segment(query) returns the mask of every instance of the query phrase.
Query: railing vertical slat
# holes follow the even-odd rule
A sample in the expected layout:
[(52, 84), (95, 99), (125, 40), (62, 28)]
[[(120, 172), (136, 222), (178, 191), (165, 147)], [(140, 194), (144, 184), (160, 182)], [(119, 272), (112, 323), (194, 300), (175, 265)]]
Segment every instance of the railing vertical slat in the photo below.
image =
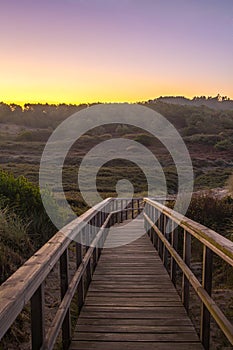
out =
[[(128, 220), (128, 210), (126, 210), (125, 215), (125, 219)], [(126, 209), (128, 209), (128, 202), (126, 199), (125, 208)]]
[[(151, 231), (152, 229), (152, 243), (154, 247), (155, 245), (156, 234), (155, 232), (152, 227)], [(151, 219), (154, 224), (155, 222), (155, 208), (151, 207), (152, 209), (152, 214)]]
[(139, 199), (137, 200), (138, 212), (137, 210), (139, 216), (140, 212), (140, 200)]
[[(163, 231), (164, 223), (163, 225), (164, 219), (164, 214), (161, 212), (159, 223), (159, 229), (163, 235)], [(162, 243), (161, 239), (159, 239), (158, 252), (161, 259), (163, 258), (163, 241)]]
[[(80, 282), (79, 282), (77, 290), (78, 294), (78, 312), (80, 313), (82, 307), (84, 302), (84, 284), (83, 277), (81, 277)], [(83, 260), (82, 253), (82, 244), (80, 243), (76, 243), (76, 264), (77, 270), (79, 267), (81, 263), (82, 265), (82, 258)]]
[[(175, 227), (174, 229), (175, 223), (176, 222), (172, 221), (172, 225), (171, 242), (172, 246), (175, 250), (177, 253), (178, 247), (178, 227)], [(172, 256), (171, 258), (171, 279), (175, 287), (176, 285), (176, 280), (177, 268), (177, 264), (174, 258)]]
[(132, 200), (132, 219), (134, 219), (134, 202), (135, 202), (133, 198)]
[[(166, 269), (168, 268), (168, 252), (165, 245), (163, 245), (163, 263)], [(167, 240), (167, 237), (168, 239), (166, 230), (167, 226), (167, 217), (164, 215), (163, 229), (164, 235), (166, 238)]]
[(32, 344), (32, 348), (33, 350), (37, 350), (41, 349), (44, 339), (45, 334), (44, 325), (44, 283), (42, 283), (31, 298), (31, 326)]
[(126, 221), (125, 220), (125, 216), (124, 205), (124, 199), (122, 199), (121, 202), (122, 218), (122, 222)]
[[(188, 232), (184, 230), (184, 234), (183, 251), (183, 259), (187, 266), (190, 267), (191, 255), (191, 236)], [(182, 301), (186, 310), (188, 311), (189, 309), (189, 282), (187, 278), (183, 272), (182, 285)]]
[[(68, 255), (68, 249), (66, 249), (60, 258), (60, 273), (61, 293), (61, 300), (64, 297), (68, 288), (69, 282), (69, 276)], [(70, 308), (68, 308), (62, 326), (62, 338), (63, 348), (64, 350), (68, 349), (71, 341), (71, 323), (70, 312)]]
[[(153, 222), (156, 226), (156, 224), (158, 225), (159, 212), (155, 207), (154, 209), (154, 214), (153, 218), (154, 220)], [(158, 237), (155, 231), (154, 233), (154, 241), (153, 243), (155, 248), (158, 250)]]
[[(210, 296), (211, 296), (212, 288), (212, 277), (213, 257), (213, 253), (208, 247), (204, 246), (203, 249), (203, 267), (202, 280), (202, 284), (205, 289)], [(201, 322), (200, 337), (203, 345), (206, 350), (210, 349), (209, 348), (210, 332), (210, 314), (208, 310), (204, 304), (202, 302), (201, 315)]]

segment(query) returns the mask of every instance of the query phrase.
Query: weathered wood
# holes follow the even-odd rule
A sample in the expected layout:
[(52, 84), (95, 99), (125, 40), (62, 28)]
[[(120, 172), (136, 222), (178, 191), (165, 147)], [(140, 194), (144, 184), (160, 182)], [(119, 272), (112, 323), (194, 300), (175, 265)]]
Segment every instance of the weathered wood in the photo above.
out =
[(150, 199), (144, 199), (146, 203), (151, 205), (158, 209), (158, 210), (178, 224), (181, 227), (188, 232), (194, 237), (196, 238), (202, 243), (209, 248), (229, 264), (233, 267), (233, 242), (223, 236), (212, 230), (184, 216), (161, 204)]
[[(172, 226), (171, 239), (171, 244), (173, 248), (174, 248), (176, 252), (178, 248), (178, 227), (174, 228), (174, 223), (172, 220), (173, 228)], [(176, 280), (177, 264), (172, 255), (171, 257), (171, 272), (170, 272), (172, 283), (173, 281), (174, 286), (176, 286)]]
[[(63, 299), (67, 291), (69, 284), (69, 268), (68, 263), (69, 265), (68, 253), (68, 249), (66, 249), (60, 258), (60, 274), (61, 294), (61, 300)], [(65, 315), (62, 326), (62, 339), (63, 349), (65, 350), (69, 347), (71, 339), (71, 326), (70, 309), (68, 308), (65, 314)]]
[[(115, 249), (102, 250), (101, 245), (104, 243), (108, 230), (99, 229), (105, 219), (105, 228), (110, 226), (110, 217), (114, 221), (117, 217), (121, 221), (128, 216), (133, 218), (141, 212), (140, 199), (133, 199), (125, 209), (123, 209), (124, 199), (118, 199), (114, 202), (119, 205), (111, 216), (101, 210), (115, 201), (107, 199), (62, 229), (9, 279), (0, 288), (0, 338), (2, 337), (27, 302), (31, 299), (32, 325), (32, 340), (34, 348), (52, 349), (63, 323), (64, 348), (67, 348), (70, 329), (69, 309), (71, 301), (78, 288), (79, 302), (79, 310), (83, 304), (84, 273), (87, 272), (87, 280), (91, 280), (92, 274), (99, 258), (101, 259), (88, 292), (86, 301), (79, 318), (77, 333), (78, 344), (75, 338), (73, 344), (80, 349), (109, 349), (109, 344), (112, 350), (121, 348), (138, 350), (146, 348), (153, 349), (173, 348), (186, 349), (202, 349), (196, 333), (158, 256), (146, 235), (135, 241), (134, 231), (143, 229), (143, 222), (135, 218), (133, 230), (126, 228), (124, 234), (134, 242)], [(146, 199), (147, 212), (150, 218), (146, 217), (145, 226), (153, 228), (152, 237), (153, 245), (158, 239), (158, 250), (166, 266), (169, 261), (167, 255), (171, 255), (171, 278), (175, 283), (176, 265), (184, 272), (183, 294), (184, 304), (188, 310), (188, 284), (192, 285), (203, 304), (202, 311), (201, 338), (206, 350), (208, 346), (210, 313), (233, 345), (233, 327), (211, 297), (210, 259), (206, 258), (213, 251), (233, 267), (233, 243), (213, 231), (178, 214), (156, 202)], [(55, 317), (44, 339), (43, 328), (43, 281), (60, 258), (62, 278), (61, 289), (62, 300)], [(191, 235), (204, 244), (204, 254), (203, 285), (199, 283), (189, 267), (190, 258), (189, 243)], [(84, 229), (89, 236), (89, 241), (86, 248), (86, 254), (82, 258), (78, 243), (76, 253), (77, 271), (69, 283), (67, 249), (72, 239), (80, 237)], [(170, 238), (165, 235), (165, 225), (168, 218), (177, 223), (185, 230), (184, 251), (184, 262), (177, 252), (176, 238), (174, 231)], [(111, 230), (113, 240), (109, 244), (123, 245), (122, 239), (114, 230)], [(164, 219), (158, 220), (157, 227), (155, 217), (162, 211)], [(93, 230), (87, 231), (87, 223), (93, 224)], [(101, 257), (101, 251), (105, 254)]]
[(144, 215), (145, 219), (152, 225), (157, 234), (166, 246), (168, 250), (172, 257), (176, 260), (177, 264), (185, 275), (191, 285), (203, 304), (204, 304), (209, 311), (216, 322), (232, 345), (233, 343), (233, 326), (217, 305), (215, 302), (200, 283), (196, 277), (180, 256), (174, 249), (164, 236), (160, 231), (157, 226), (153, 224), (149, 217), (145, 213)]
[(99, 241), (102, 237), (104, 231), (104, 227), (107, 226), (110, 219), (110, 215), (109, 215), (101, 229), (100, 229), (93, 242), (93, 246), (89, 248), (83, 259), (72, 280), (69, 285), (67, 290), (62, 300), (54, 319), (53, 320), (48, 332), (46, 335), (46, 338), (42, 348), (44, 350), (49, 350), (53, 348), (66, 314), (77, 288), (80, 284), (86, 270), (88, 264), (92, 256), (95, 245), (97, 245)]
[[(81, 312), (71, 345), (71, 349), (79, 349), (84, 342), (94, 348), (98, 348), (99, 344), (105, 348), (103, 344), (116, 344), (116, 349), (121, 349), (123, 343), (126, 350), (133, 343), (137, 350), (140, 342), (148, 350), (153, 349), (155, 343), (161, 344), (165, 342), (170, 344), (176, 342), (180, 344), (195, 343), (198, 349), (202, 349), (201, 345), (194, 328), (166, 271), (147, 235), (122, 247), (104, 249), (96, 269)], [(143, 221), (137, 223), (137, 228), (133, 226), (134, 230), (143, 230)], [(111, 239), (111, 234), (116, 231), (112, 228), (107, 239)]]
[(89, 341), (74, 341), (71, 346), (70, 350), (110, 350), (108, 349), (115, 350), (123, 349), (126, 350), (143, 350), (148, 349), (148, 345), (150, 350), (203, 350), (202, 346), (196, 342), (188, 342), (184, 343), (178, 342), (159, 342), (151, 343), (140, 341), (142, 342), (127, 342), (121, 341), (117, 342)]
[[(191, 257), (191, 236), (188, 232), (184, 231), (183, 253), (183, 259), (187, 267), (190, 267)], [(189, 281), (183, 272), (182, 283), (182, 301), (188, 313), (189, 307)]]
[[(213, 259), (213, 255), (212, 251), (208, 248), (204, 246), (203, 251), (203, 265), (202, 284), (203, 286), (209, 295), (211, 296), (212, 288), (212, 277)], [(209, 349), (210, 339), (210, 312), (202, 302), (201, 314), (201, 318), (200, 337), (203, 345), (205, 349)]]
[(63, 253), (68, 247), (72, 239), (75, 239), (80, 231), (84, 222), (86, 222), (92, 218), (95, 214), (95, 210), (103, 208), (113, 200), (108, 198), (93, 208), (89, 210), (66, 226), (54, 236), (40, 249), (21, 267), (5, 282), (0, 287), (0, 340), (6, 332), (27, 303), (46, 278), (49, 273), (53, 268)]
[(42, 283), (41, 285), (34, 294), (31, 299), (31, 332), (32, 338), (31, 336), (32, 348), (34, 350), (40, 350), (43, 343), (45, 334), (44, 323), (44, 284)]
[[(83, 305), (84, 301), (84, 280), (82, 276), (78, 285), (77, 291), (78, 295), (78, 308), (80, 314), (81, 310), (81, 309)], [(80, 243), (76, 243), (76, 265), (77, 271), (78, 269), (82, 263), (83, 256), (82, 255), (82, 246)]]

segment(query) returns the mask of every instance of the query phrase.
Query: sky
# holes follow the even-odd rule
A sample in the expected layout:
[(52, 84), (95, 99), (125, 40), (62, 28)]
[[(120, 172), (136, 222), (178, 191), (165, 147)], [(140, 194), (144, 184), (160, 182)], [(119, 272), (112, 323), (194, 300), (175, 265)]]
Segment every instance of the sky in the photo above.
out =
[(0, 101), (20, 103), (33, 102), (64, 103), (111, 102), (130, 102), (141, 101), (169, 95), (193, 97), (202, 95), (215, 96), (219, 93), (233, 98), (233, 0), (77, 0), (0, 0)]

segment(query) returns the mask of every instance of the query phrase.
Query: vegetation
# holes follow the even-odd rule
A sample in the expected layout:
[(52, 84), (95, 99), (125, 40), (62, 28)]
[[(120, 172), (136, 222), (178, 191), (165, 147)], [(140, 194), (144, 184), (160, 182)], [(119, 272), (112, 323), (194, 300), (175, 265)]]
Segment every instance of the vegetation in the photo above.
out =
[(0, 209), (0, 284), (6, 279), (30, 256), (35, 249), (31, 241), (27, 232), (28, 226), (27, 224), (23, 223), (21, 219), (13, 212), (6, 208), (4, 209)]
[(233, 199), (229, 197), (225, 197), (220, 199), (212, 197), (214, 196), (208, 193), (201, 195), (196, 195), (194, 194), (189, 207), (188, 211), (186, 215), (196, 221), (226, 236), (230, 237), (231, 231), (233, 227)]
[[(16, 215), (18, 219), (25, 223), (27, 232), (34, 247), (38, 247), (49, 238), (55, 229), (44, 211), (38, 187), (38, 177), (39, 163), (45, 143), (56, 126), (70, 115), (87, 107), (87, 105), (70, 105), (26, 104), (23, 108), (15, 104), (0, 103), (0, 145), (2, 153), (1, 162), (0, 180), (1, 208)], [(196, 190), (210, 188), (223, 187), (228, 177), (233, 171), (233, 166), (231, 150), (233, 139), (233, 110), (212, 109), (204, 105), (194, 105), (198, 102), (204, 101), (204, 97), (195, 99), (195, 104), (178, 104), (166, 103), (164, 99), (160, 99), (144, 103), (144, 105), (157, 111), (169, 120), (178, 130), (186, 143), (192, 159), (194, 169)], [(153, 152), (163, 167), (166, 178), (169, 193), (173, 194), (177, 193), (177, 171), (174, 163), (164, 146), (150, 134), (141, 129), (121, 124), (109, 124), (91, 130), (80, 138), (73, 146), (66, 158), (63, 174), (63, 185), (66, 197), (75, 212), (81, 214), (86, 208), (86, 204), (81, 195), (77, 183), (78, 168), (84, 155), (93, 147), (102, 141), (116, 137), (122, 137), (134, 140), (142, 144)], [(97, 174), (97, 188), (103, 198), (116, 195), (115, 189), (117, 181), (126, 177), (133, 185), (137, 195), (147, 195), (147, 184), (143, 171), (133, 163), (121, 160), (115, 160), (104, 165)], [(197, 220), (202, 221), (201, 210), (196, 210)], [(57, 210), (56, 206), (50, 198), (52, 207)], [(160, 179), (158, 178), (157, 183), (160, 187)], [(208, 226), (210, 222), (203, 222)], [(190, 207), (190, 216), (193, 211)], [(51, 198), (47, 192), (46, 197)], [(225, 103), (230, 102), (224, 99)], [(205, 100), (210, 102), (210, 98)], [(211, 208), (202, 208), (206, 210)]]
[[(0, 146), (2, 152), (0, 178), (0, 283), (19, 267), (29, 256), (54, 234), (56, 230), (44, 210), (38, 186), (38, 175), (40, 158), (45, 144), (53, 130), (58, 124), (73, 113), (85, 108), (86, 105), (77, 106), (69, 105), (26, 105), (22, 108), (16, 105), (7, 105), (0, 102)], [(233, 194), (233, 180), (230, 176), (233, 172), (232, 152), (233, 136), (233, 111), (211, 109), (205, 106), (201, 106), (170, 104), (162, 100), (144, 104), (161, 113), (176, 127), (182, 136), (189, 150), (193, 164), (195, 176), (195, 190), (219, 187), (223, 187), (228, 178), (228, 189)], [(67, 200), (77, 214), (81, 214), (87, 207), (77, 185), (78, 168), (84, 155), (93, 147), (102, 141), (117, 137), (129, 138), (142, 144), (154, 153), (163, 167), (166, 178), (169, 193), (173, 194), (177, 193), (177, 171), (172, 159), (162, 144), (148, 133), (141, 129), (120, 124), (110, 124), (89, 131), (75, 143), (67, 156), (63, 171), (63, 185)], [(233, 228), (232, 223), (233, 203), (231, 198), (217, 199), (206, 195), (193, 197), (187, 215), (191, 218), (232, 239)], [(118, 179), (126, 178), (133, 184), (136, 195), (147, 195), (147, 185), (144, 172), (132, 162), (117, 159), (103, 165), (97, 175), (97, 189), (103, 198), (117, 195), (115, 190)], [(215, 284), (222, 283), (224, 287), (233, 285), (232, 272), (217, 259), (214, 264), (217, 272)], [(43, 193), (64, 222), (65, 218), (59, 211), (49, 193)], [(158, 188), (161, 180), (157, 178)]]
[[(56, 231), (56, 229), (45, 212), (38, 187), (34, 185), (22, 176), (16, 178), (11, 174), (4, 171), (0, 171), (0, 191), (1, 195), (0, 204), (0, 283), (2, 282), (28, 258), (31, 254), (47, 241)], [(63, 214), (60, 213), (55, 203), (49, 193), (44, 194), (50, 202), (51, 207), (60, 215), (62, 220), (64, 219)]]

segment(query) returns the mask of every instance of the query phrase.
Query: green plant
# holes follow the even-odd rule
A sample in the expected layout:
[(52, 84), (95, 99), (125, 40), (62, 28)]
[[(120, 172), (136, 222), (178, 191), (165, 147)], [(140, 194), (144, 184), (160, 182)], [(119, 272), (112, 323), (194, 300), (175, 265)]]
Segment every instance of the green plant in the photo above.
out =
[[(28, 181), (25, 177), (21, 176), (16, 178), (7, 172), (0, 170), (0, 190), (2, 207), (7, 205), (18, 217), (27, 222), (29, 222), (28, 227), (28, 231), (35, 243), (39, 246), (49, 239), (56, 231), (56, 229), (50, 220), (44, 208), (39, 188)], [(52, 197), (48, 191), (44, 191), (43, 195), (45, 200), (48, 202), (52, 211), (57, 213), (62, 223), (66, 221), (63, 212), (62, 214)]]
[(28, 223), (23, 222), (15, 213), (9, 210), (9, 208), (0, 209), (0, 284), (13, 273), (32, 253), (35, 250), (32, 242), (31, 242), (27, 233)]
[(228, 139), (223, 139), (225, 140), (220, 141), (215, 144), (215, 148), (218, 150), (228, 150), (232, 149), (233, 145), (232, 141)]

